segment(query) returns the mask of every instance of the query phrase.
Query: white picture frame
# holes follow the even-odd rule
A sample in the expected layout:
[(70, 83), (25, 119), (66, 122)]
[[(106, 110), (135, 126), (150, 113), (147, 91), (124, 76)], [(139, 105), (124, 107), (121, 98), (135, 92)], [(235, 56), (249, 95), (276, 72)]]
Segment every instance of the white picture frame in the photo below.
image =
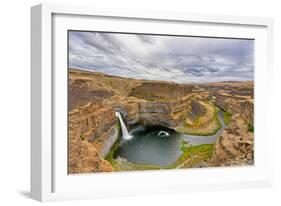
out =
[[(31, 48), (32, 52), (31, 67), (31, 75), (32, 79), (31, 90), (32, 95), (31, 104), (32, 111), (31, 120), (32, 125), (31, 132), (31, 197), (37, 200), (46, 201), (105, 197), (142, 194), (180, 192), (234, 189), (253, 187), (267, 187), (273, 185), (273, 136), (267, 125), (267, 110), (272, 104), (270, 93), (272, 87), (271, 80), (273, 76), (273, 20), (268, 18), (192, 14), (184, 13), (166, 13), (95, 8), (90, 7), (50, 4), (41, 4), (31, 8)], [(65, 32), (69, 29), (89, 30), (93, 29), (104, 30), (119, 31), (163, 33), (170, 34), (169, 27), (174, 29), (173, 33), (190, 32), (185, 25), (194, 26), (194, 35), (225, 37), (249, 37), (257, 39), (257, 46), (255, 50), (255, 166), (247, 167), (216, 168), (198, 169), (113, 173), (67, 176), (65, 159), (67, 155), (65, 151), (66, 133), (65, 127), (67, 126), (66, 101), (67, 75), (65, 66), (66, 52)], [(152, 25), (156, 23), (160, 25), (157, 32)], [(117, 20), (120, 24), (114, 24)]]

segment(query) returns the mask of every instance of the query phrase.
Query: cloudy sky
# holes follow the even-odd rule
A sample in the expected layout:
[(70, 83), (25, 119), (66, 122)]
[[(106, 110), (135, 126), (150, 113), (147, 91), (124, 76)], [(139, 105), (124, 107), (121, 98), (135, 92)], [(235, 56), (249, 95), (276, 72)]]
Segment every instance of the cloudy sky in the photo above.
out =
[(199, 82), (197, 83), (224, 81), (238, 81), (253, 80), (253, 50), (254, 40), (231, 39), (213, 38), (191, 37), (163, 36), (108, 33), (90, 32), (83, 32), (69, 31), (69, 67), (93, 71), (97, 71), (112, 75), (141, 79), (161, 80), (172, 81), (180, 83), (190, 83)]

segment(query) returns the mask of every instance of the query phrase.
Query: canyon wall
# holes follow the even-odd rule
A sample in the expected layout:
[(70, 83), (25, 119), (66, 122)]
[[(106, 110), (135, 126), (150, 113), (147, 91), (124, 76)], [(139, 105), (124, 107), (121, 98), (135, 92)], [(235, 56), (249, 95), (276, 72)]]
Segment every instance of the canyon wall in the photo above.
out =
[(168, 101), (180, 99), (191, 93), (193, 86), (189, 85), (183, 85), (170, 82), (150, 81), (144, 81), (135, 87), (130, 90), (129, 96), (133, 96), (139, 98), (139, 99), (154, 100), (168, 100)]
[(221, 166), (250, 165), (254, 165), (254, 134), (248, 131), (247, 125), (244, 119), (238, 114), (231, 116), (230, 124), (222, 133), (215, 143), (212, 158), (210, 161), (210, 165), (215, 166)]
[(159, 125), (167, 127), (172, 129), (180, 124), (181, 119), (187, 111), (191, 110), (190, 103), (191, 99), (187, 96), (177, 101), (169, 101), (165, 102), (161, 101), (146, 101), (144, 100), (133, 103), (125, 103), (115, 108), (117, 111), (121, 112), (122, 116), (124, 117), (125, 121), (128, 125), (132, 125), (138, 123), (142, 123), (146, 125)]
[(101, 103), (89, 103), (83, 106), (77, 108), (69, 112), (69, 169), (69, 173), (80, 173), (87, 172), (108, 171), (112, 171), (113, 169), (109, 163), (103, 159), (110, 150), (110, 149), (117, 139), (118, 137), (118, 126), (114, 111), (112, 108), (104, 107)]
[[(217, 105), (221, 108), (231, 113), (232, 114), (241, 114), (241, 117), (245, 119), (246, 123), (249, 124), (249, 123), (253, 125), (254, 117), (254, 101), (252, 100), (245, 100), (241, 99), (241, 100), (234, 99), (223, 97), (218, 97), (217, 99), (216, 97), (215, 104)], [(225, 100), (228, 99), (228, 101)]]

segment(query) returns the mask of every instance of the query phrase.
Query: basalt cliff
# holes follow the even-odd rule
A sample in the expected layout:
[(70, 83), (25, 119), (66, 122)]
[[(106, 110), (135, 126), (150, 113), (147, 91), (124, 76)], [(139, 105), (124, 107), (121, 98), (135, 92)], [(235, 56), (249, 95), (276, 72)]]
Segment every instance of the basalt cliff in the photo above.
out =
[(223, 131), (220, 137), (216, 141), (212, 157), (209, 163), (213, 166), (220, 166), (253, 165), (254, 163), (254, 137), (253, 133), (248, 131), (247, 124), (245, 124), (245, 120), (238, 114), (232, 116), (229, 126)]

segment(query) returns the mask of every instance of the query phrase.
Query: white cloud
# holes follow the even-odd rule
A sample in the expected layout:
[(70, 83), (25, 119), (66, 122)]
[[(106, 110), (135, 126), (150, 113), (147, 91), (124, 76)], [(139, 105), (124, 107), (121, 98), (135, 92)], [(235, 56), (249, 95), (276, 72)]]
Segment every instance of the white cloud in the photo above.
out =
[(253, 40), (224, 39), (218, 38), (183, 37), (167, 36), (145, 35), (107, 33), (85, 32), (79, 32), (71, 31), (69, 37), (69, 61), (70, 67), (102, 72), (112, 75), (141, 79), (150, 79), (171, 81), (183, 83), (236, 80), (253, 80)]

